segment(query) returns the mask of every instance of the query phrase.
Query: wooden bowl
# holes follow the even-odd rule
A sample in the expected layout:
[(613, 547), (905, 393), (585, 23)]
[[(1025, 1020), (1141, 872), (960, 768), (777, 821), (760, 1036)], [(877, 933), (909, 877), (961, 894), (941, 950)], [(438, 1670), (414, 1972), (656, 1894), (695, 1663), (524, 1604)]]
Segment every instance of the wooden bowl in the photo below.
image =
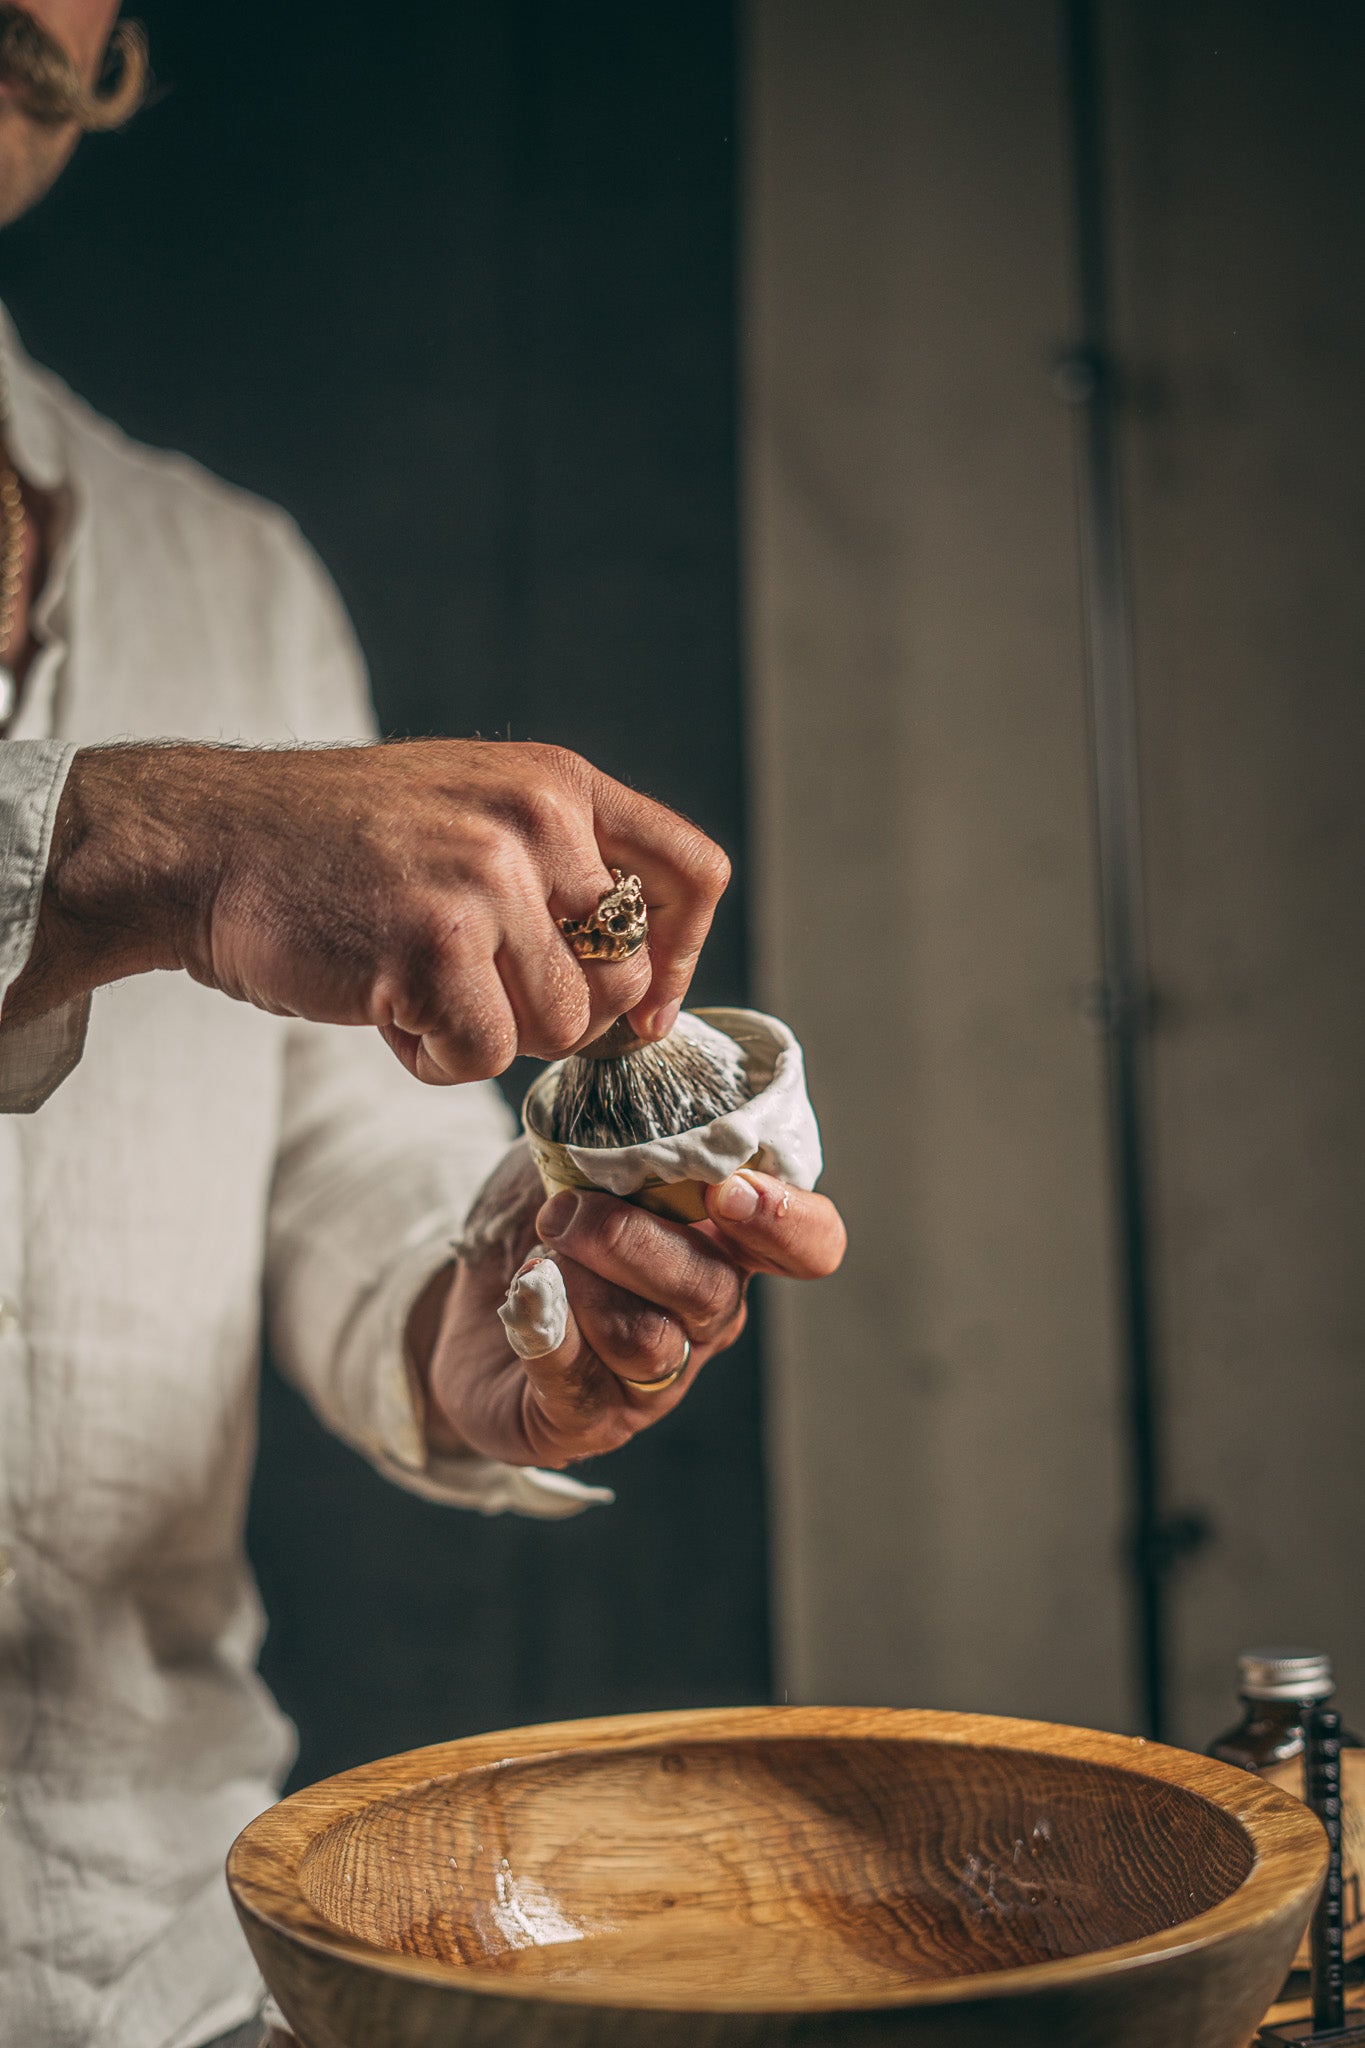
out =
[(229, 1886), (260, 1969), (306, 2048), (771, 2048), (769, 2044), (1032, 2048), (1060, 2042), (1110, 2048), (1241, 2048), (1284, 1977), (1325, 1870), (1325, 1835), (1307, 1808), (1248, 1774), (1184, 1752), (1113, 1735), (990, 1716), (844, 1709), (740, 1709), (559, 1724), (453, 1742), (359, 1768), (295, 1794), (249, 1826), (229, 1855)]

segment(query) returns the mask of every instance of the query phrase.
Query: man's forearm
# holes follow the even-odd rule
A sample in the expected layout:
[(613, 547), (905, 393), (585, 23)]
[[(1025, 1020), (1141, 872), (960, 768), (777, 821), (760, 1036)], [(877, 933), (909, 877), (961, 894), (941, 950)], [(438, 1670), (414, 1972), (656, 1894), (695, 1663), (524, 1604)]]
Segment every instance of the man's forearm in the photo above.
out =
[(98, 986), (142, 972), (181, 965), (178, 929), (194, 915), (197, 881), (192, 872), (190, 819), (194, 804), (193, 760), (214, 750), (192, 746), (133, 744), (80, 749), (73, 761), (59, 803), (32, 951), (27, 963), (6, 994), (0, 1029), (35, 1018)]

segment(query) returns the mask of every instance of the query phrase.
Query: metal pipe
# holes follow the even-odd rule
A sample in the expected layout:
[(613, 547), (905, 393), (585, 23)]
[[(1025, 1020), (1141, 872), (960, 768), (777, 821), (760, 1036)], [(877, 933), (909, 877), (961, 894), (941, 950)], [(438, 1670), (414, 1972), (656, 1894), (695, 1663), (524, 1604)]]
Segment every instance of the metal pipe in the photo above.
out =
[(1102, 976), (1095, 1005), (1106, 1048), (1108, 1139), (1130, 1489), (1128, 1547), (1133, 1603), (1133, 1658), (1141, 1722), (1146, 1734), (1162, 1740), (1169, 1725), (1168, 1571), (1178, 1553), (1202, 1539), (1198, 1518), (1164, 1518), (1157, 1340), (1154, 1320), (1144, 1053), (1151, 1015), (1144, 934), (1138, 762), (1130, 622), (1124, 557), (1115, 378), (1110, 332), (1103, 76), (1095, 0), (1064, 0), (1079, 335), (1057, 366), (1058, 392), (1077, 410), (1081, 556), (1093, 781)]

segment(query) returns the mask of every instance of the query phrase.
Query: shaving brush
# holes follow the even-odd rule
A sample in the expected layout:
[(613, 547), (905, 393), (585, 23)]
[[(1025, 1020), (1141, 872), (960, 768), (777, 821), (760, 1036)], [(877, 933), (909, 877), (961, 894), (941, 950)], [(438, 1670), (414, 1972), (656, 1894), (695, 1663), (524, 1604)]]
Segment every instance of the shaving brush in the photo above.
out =
[(628, 1147), (693, 1131), (739, 1108), (751, 1096), (741, 1047), (723, 1031), (690, 1015), (664, 1041), (644, 1042), (623, 1018), (579, 1053), (563, 1060), (545, 1116), (546, 1134), (559, 1144), (591, 1149)]
[(706, 1217), (706, 1190), (745, 1166), (756, 1166), (809, 1188), (820, 1173), (819, 1137), (805, 1086), (801, 1049), (789, 1028), (778, 1019), (745, 1009), (727, 1008), (683, 1013), (666, 1041), (646, 1045), (622, 1022), (580, 1053), (548, 1066), (529, 1089), (521, 1113), (525, 1137), (548, 1196), (560, 1190), (598, 1190), (685, 1223)]

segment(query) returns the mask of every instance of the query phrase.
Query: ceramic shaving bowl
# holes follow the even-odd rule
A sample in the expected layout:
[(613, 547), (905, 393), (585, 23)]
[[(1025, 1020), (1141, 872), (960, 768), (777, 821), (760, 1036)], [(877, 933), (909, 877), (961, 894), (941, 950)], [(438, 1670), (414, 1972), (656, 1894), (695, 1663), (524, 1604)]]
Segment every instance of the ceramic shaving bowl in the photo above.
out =
[(1326, 1869), (1325, 1835), (1305, 1806), (1247, 1774), (1188, 1753), (1108, 1734), (1032, 1722), (948, 1713), (830, 1708), (718, 1710), (550, 1725), (452, 1742), (353, 1770), (293, 1795), (250, 1825), (231, 1851), (227, 1877), (260, 1969), (306, 2048), (751, 2048), (931, 2044), (936, 2048), (1242, 2048), (1283, 1979)]

